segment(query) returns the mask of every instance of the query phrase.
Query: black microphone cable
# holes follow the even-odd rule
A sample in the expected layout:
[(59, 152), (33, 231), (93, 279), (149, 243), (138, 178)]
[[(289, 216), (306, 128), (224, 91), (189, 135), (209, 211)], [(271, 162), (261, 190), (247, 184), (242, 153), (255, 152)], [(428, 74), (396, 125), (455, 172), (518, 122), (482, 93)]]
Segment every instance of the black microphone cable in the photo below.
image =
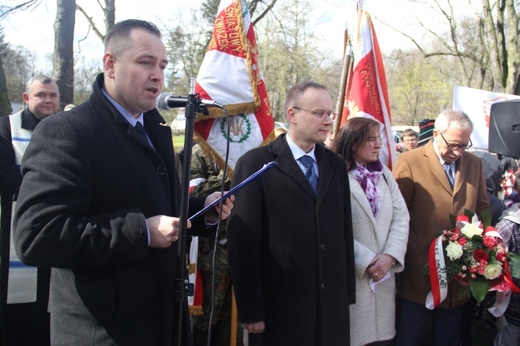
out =
[[(218, 235), (220, 228), (222, 213), (222, 208), (223, 200), (221, 200), (219, 206), (220, 208), (219, 215), (215, 232), (215, 240), (213, 245), (212, 264), (211, 296), (211, 306), (210, 315), (208, 321), (208, 335), (207, 346), (211, 346), (211, 340), (213, 320), (214, 316), (215, 304), (216, 274), (216, 257), (218, 241)], [(225, 115), (225, 120), (227, 124), (226, 131), (226, 152), (225, 159), (223, 167), (223, 173), (221, 181), (221, 195), (224, 195), (225, 191), (225, 185), (227, 178), (227, 173), (229, 156), (230, 140), (230, 119), (229, 114), (225, 106), (219, 108), (224, 109)], [(237, 336), (230, 335), (230, 339)], [(227, 233), (226, 235), (226, 241), (227, 239)]]

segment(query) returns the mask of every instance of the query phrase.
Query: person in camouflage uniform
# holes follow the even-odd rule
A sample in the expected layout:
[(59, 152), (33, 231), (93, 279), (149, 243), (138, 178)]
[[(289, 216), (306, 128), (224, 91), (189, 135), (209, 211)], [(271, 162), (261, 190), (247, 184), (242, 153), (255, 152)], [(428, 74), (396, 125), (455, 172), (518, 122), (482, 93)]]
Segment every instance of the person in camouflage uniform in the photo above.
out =
[[(211, 340), (211, 345), (219, 346), (230, 345), (231, 331), (231, 309), (232, 293), (227, 252), (226, 222), (222, 222), (218, 228), (215, 261), (213, 262), (213, 257), (215, 246), (215, 236), (205, 238), (199, 237), (199, 243), (197, 267), (201, 275), (203, 295), (202, 314), (192, 312), (193, 346), (208, 346), (208, 328), (213, 304)], [(216, 191), (221, 191), (223, 172), (212, 159), (205, 154), (197, 143), (192, 149), (191, 172), (190, 179), (202, 178), (206, 180), (194, 187), (190, 194), (191, 197), (208, 195)], [(226, 179), (223, 190), (230, 190), (230, 180)], [(237, 345), (241, 345), (241, 335), (237, 335)], [(215, 268), (214, 291), (213, 288), (213, 263)], [(238, 328), (240, 334), (242, 328)]]

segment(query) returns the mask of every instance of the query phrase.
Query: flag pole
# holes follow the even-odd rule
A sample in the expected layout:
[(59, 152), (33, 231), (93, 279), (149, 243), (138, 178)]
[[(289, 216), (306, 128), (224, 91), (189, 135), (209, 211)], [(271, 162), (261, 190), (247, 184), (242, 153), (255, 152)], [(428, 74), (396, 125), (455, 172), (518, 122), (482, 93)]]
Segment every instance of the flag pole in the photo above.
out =
[(334, 128), (334, 134), (336, 135), (339, 129), (341, 123), (341, 119), (343, 112), (344, 104), (348, 82), (348, 78), (350, 74), (351, 66), (351, 62), (352, 48), (350, 42), (348, 30), (348, 25), (346, 21), (345, 25), (344, 36), (343, 62), (342, 71), (340, 82), (340, 88), (336, 108), (336, 112), (337, 116)]
[(234, 291), (232, 288), (232, 299), (231, 320), (231, 335), (230, 346), (236, 346), (237, 344), (238, 330), (238, 315), (235, 297)]

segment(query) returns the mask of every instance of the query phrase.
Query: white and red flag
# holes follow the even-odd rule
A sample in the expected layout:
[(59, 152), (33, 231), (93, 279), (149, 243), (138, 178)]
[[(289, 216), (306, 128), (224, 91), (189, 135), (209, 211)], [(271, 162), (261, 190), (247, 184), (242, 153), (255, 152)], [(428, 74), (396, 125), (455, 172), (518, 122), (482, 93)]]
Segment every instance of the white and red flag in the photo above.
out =
[(225, 106), (230, 115), (229, 122), (230, 132), (228, 137), (227, 131), (228, 127), (224, 112), (220, 109), (211, 107), (209, 116), (201, 116), (197, 117), (194, 128), (195, 134), (202, 149), (211, 156), (220, 167), (224, 166), (228, 140), (229, 148), (228, 173), (232, 173), (237, 160), (243, 154), (251, 149), (269, 143), (274, 137), (274, 120), (272, 116), (266, 89), (259, 62), (255, 35), (249, 11), (244, 0), (221, 0), (214, 26), (213, 35), (207, 50), (196, 80), (195, 90), (202, 98), (213, 100)]
[(373, 24), (369, 13), (363, 9), (363, 1), (358, 1), (357, 8), (358, 20), (355, 34), (352, 38), (354, 63), (344, 78), (348, 78), (342, 112), (338, 120), (340, 126), (350, 117), (359, 116), (372, 118), (380, 123), (380, 130), (383, 141), (383, 147), (379, 157), (382, 163), (392, 169), (396, 156), (396, 150), (391, 127), (391, 116), (386, 78), (383, 61)]
[[(189, 310), (192, 315), (202, 315), (203, 291), (201, 274), (198, 268), (198, 260), (199, 238), (198, 236), (192, 236), (191, 239), (189, 254), (189, 265), (188, 270), (189, 282), (194, 285), (194, 296), (187, 296)], [(197, 178), (190, 180), (189, 189), (190, 194), (197, 186), (204, 183), (207, 179), (203, 178)]]

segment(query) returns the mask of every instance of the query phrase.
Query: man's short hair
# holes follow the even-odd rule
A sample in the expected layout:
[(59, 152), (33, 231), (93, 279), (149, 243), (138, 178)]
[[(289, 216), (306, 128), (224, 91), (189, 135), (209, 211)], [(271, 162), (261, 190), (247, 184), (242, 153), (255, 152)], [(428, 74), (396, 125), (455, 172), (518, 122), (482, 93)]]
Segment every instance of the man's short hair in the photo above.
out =
[(418, 135), (417, 132), (410, 128), (403, 131), (400, 136), (401, 138), (408, 137), (416, 137), (414, 138), (418, 139)]
[(43, 84), (56, 84), (54, 80), (51, 78), (47, 76), (40, 74), (38, 74), (29, 79), (26, 85), (26, 91), (27, 95), (29, 93), (33, 83), (36, 81), (37, 81)]
[(467, 114), (461, 111), (453, 110), (446, 110), (441, 112), (435, 121), (434, 127), (438, 132), (442, 133), (446, 132), (452, 123), (456, 126), (457, 129), (462, 130), (470, 129), (472, 132), (473, 128), (473, 124), (471, 120)]
[(312, 81), (305, 81), (298, 83), (289, 89), (287, 93), (285, 105), (285, 112), (287, 113), (288, 109), (293, 106), (295, 102), (298, 102), (302, 94), (309, 88), (320, 89), (324, 90), (328, 92), (327, 87), (319, 83)]
[(121, 56), (126, 51), (130, 44), (130, 40), (129, 40), (131, 32), (135, 29), (142, 29), (162, 39), (162, 34), (155, 24), (150, 22), (136, 19), (129, 19), (117, 23), (110, 29), (105, 38), (105, 52), (110, 51), (116, 56)]

